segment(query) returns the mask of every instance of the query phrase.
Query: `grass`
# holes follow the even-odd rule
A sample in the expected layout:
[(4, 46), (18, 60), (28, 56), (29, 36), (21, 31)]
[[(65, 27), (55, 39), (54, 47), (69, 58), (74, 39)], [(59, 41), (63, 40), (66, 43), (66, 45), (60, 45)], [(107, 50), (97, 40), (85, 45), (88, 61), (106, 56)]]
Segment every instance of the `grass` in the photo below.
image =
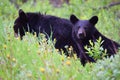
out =
[[(85, 67), (82, 66), (79, 59), (78, 59), (74, 53), (74, 57), (66, 57), (62, 51), (62, 55), (60, 55), (60, 52), (54, 48), (54, 43), (50, 40), (47, 42), (43, 34), (40, 34), (40, 41), (39, 39), (40, 44), (39, 45), (38, 40), (35, 35), (32, 35), (28, 33), (26, 33), (26, 35), (22, 41), (18, 38), (14, 38), (13, 26), (15, 18), (18, 16), (18, 9), (15, 8), (13, 4), (12, 4), (7, 0), (0, 0), (0, 30), (0, 79), (5, 80), (34, 80), (38, 79), (45, 80), (119, 80), (120, 70), (119, 66), (120, 52), (114, 57), (102, 59), (103, 60), (99, 60), (95, 63), (87, 63)], [(70, 4), (69, 6), (65, 4), (60, 8), (55, 8), (51, 5), (45, 0), (44, 2), (38, 1), (35, 6), (32, 5), (33, 1), (28, 1), (27, 3), (23, 4), (20, 3), (20, 8), (24, 10), (26, 12), (39, 12), (57, 16), (69, 19), (70, 14), (74, 14), (81, 19), (88, 19), (92, 17), (93, 15), (97, 15), (99, 17), (99, 21), (96, 26), (99, 31), (106, 36), (111, 39), (120, 43), (120, 19), (118, 16), (120, 11), (119, 8), (120, 6), (116, 6), (111, 8), (107, 10), (102, 9), (98, 11), (98, 7), (108, 5), (112, 0), (86, 0), (88, 1), (80, 0), (71, 0)], [(94, 11), (93, 8), (97, 8)]]

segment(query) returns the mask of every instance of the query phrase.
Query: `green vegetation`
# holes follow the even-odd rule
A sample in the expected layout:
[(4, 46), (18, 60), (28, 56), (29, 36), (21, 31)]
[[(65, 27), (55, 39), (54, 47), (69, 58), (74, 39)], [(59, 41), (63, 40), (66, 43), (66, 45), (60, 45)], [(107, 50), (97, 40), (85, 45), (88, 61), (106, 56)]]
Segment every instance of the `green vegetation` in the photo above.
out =
[[(72, 57), (66, 57), (62, 51), (61, 55), (60, 56), (60, 52), (54, 48), (54, 43), (50, 40), (47, 42), (43, 34), (40, 34), (39, 44), (36, 35), (29, 34), (31, 33), (26, 33), (26, 35), (22, 41), (18, 38), (14, 38), (13, 26), (14, 22), (14, 21), (18, 15), (18, 9), (15, 8), (14, 5), (9, 2), (9, 0), (0, 0), (0, 80), (119, 80), (120, 78), (120, 52), (116, 55), (109, 58), (104, 58), (99, 60), (95, 63), (87, 63), (85, 67), (82, 66), (79, 59), (78, 60), (76, 56), (74, 53)], [(37, 1), (36, 5), (33, 5), (33, 1), (30, 1), (30, 0), (26, 3), (22, 4), (21, 2), (17, 0), (20, 5), (20, 8), (24, 10), (26, 12), (39, 12), (57, 16), (69, 19), (70, 14), (74, 14), (81, 19), (89, 19), (91, 16), (96, 15), (100, 18), (96, 26), (99, 31), (103, 34), (111, 39), (120, 43), (120, 13), (120, 9), (119, 11), (120, 6), (115, 6), (108, 9), (98, 9), (99, 7), (104, 6), (105, 6), (111, 2), (113, 1), (111, 0), (72, 0), (70, 1), (70, 5), (63, 4), (63, 6), (59, 8), (55, 8), (50, 5), (48, 1), (49, 0), (42, 0), (44, 1), (37, 0)], [(91, 55), (98, 59), (99, 58), (99, 54), (101, 50), (99, 51), (101, 40), (98, 40), (98, 43), (96, 43), (96, 46), (93, 46), (91, 51), (91, 53), (93, 49), (93, 54), (98, 53), (98, 55)], [(71, 50), (72, 53), (72, 49), (67, 49)]]
[(95, 60), (100, 59), (106, 56), (107, 54), (106, 55), (107, 50), (106, 49), (104, 50), (102, 46), (102, 43), (105, 42), (101, 40), (101, 36), (97, 41), (93, 43), (91, 40), (89, 41), (90, 45), (91, 46), (87, 46), (86, 44), (85, 49), (86, 49), (88, 54), (95, 59)]

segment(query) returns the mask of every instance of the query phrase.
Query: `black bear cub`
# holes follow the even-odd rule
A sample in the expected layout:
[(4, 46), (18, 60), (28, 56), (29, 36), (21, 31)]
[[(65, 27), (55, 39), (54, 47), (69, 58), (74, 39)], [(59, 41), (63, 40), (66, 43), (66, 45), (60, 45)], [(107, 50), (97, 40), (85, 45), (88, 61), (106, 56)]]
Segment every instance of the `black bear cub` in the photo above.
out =
[(88, 20), (79, 20), (75, 15), (71, 15), (70, 18), (70, 20), (74, 25), (73, 31), (74, 37), (75, 35), (78, 40), (82, 40), (82, 42), (83, 46), (87, 45), (91, 45), (89, 44), (89, 40), (92, 40), (94, 43), (100, 36), (104, 42), (102, 44), (103, 48), (108, 50), (107, 51), (107, 52), (109, 56), (113, 55), (114, 54), (118, 51), (118, 49), (120, 46), (119, 44), (112, 40), (107, 38), (98, 31), (95, 27), (95, 25), (98, 21), (98, 17), (96, 16), (94, 16)]
[(70, 46), (69, 45), (73, 46), (74, 42), (73, 43), (71, 35), (72, 29), (73, 24), (69, 21), (69, 20), (53, 16), (49, 15), (44, 15), (40, 13), (30, 13), (32, 12), (25, 13), (21, 8), (18, 13), (19, 15), (19, 17), (15, 20), (14, 25), (13, 27), (15, 36), (17, 37), (19, 33), (21, 40), (25, 34), (25, 32), (36, 33), (37, 37), (39, 34), (39, 33), (43, 33), (47, 36), (45, 37), (48, 38), (51, 36), (52, 33), (52, 39), (56, 38), (56, 42), (55, 46), (57, 49), (61, 49), (65, 50), (64, 46), (66, 45)]

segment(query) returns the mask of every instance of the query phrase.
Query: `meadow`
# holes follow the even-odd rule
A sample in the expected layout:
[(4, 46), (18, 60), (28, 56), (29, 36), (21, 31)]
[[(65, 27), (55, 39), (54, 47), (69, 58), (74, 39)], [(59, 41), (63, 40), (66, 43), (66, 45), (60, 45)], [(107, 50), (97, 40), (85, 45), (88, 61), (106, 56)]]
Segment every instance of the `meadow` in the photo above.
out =
[[(44, 14), (47, 14), (69, 19), (69, 18), (71, 14), (75, 14), (79, 19), (88, 19), (92, 17), (93, 15), (97, 15), (99, 18), (99, 20), (96, 26), (97, 29), (103, 34), (107, 37), (119, 43), (120, 43), (120, 5), (114, 6), (107, 9), (100, 9), (100, 7), (105, 6), (106, 6), (111, 3), (109, 2), (116, 1), (120, 1), (118, 0), (70, 0), (70, 1), (69, 5), (65, 4), (58, 8), (53, 7), (49, 2), (48, 0), (35, 0), (37, 1), (35, 5), (33, 5), (33, 0), (29, 0), (28, 2), (24, 3), (18, 0), (15, 1), (19, 4), (19, 9), (17, 9), (14, 4), (10, 3), (9, 0), (0, 0), (0, 80), (120, 80), (120, 52), (117, 53), (114, 57), (112, 56), (109, 58), (103, 58), (98, 59), (96, 63), (88, 63), (83, 67), (81, 64), (79, 59), (77, 58), (75, 53), (73, 53), (72, 47), (68, 48), (68, 51), (73, 55), (69, 57), (65, 56), (65, 53), (63, 52), (60, 53), (57, 49), (54, 48), (54, 43), (50, 38), (47, 42), (44, 34), (40, 34), (40, 38), (39, 39), (34, 35), (28, 33), (27, 32), (22, 41), (20, 38), (15, 38), (13, 29), (14, 21), (18, 16), (18, 10), (22, 9), (26, 12), (40, 12)], [(100, 43), (99, 46), (93, 48), (98, 52), (95, 53), (99, 53)]]

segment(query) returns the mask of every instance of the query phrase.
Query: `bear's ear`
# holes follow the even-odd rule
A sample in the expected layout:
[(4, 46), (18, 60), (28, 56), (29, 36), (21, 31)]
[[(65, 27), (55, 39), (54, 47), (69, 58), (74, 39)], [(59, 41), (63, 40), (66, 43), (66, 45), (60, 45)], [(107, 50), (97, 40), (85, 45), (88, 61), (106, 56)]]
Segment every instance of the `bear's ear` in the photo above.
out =
[(27, 21), (27, 16), (23, 10), (21, 8), (18, 13), (19, 13), (19, 16), (21, 20), (26, 21)]
[(94, 25), (98, 22), (98, 17), (96, 16), (94, 16), (88, 21)]
[(74, 24), (78, 21), (80, 20), (76, 17), (76, 16), (72, 14), (70, 17), (70, 21)]

